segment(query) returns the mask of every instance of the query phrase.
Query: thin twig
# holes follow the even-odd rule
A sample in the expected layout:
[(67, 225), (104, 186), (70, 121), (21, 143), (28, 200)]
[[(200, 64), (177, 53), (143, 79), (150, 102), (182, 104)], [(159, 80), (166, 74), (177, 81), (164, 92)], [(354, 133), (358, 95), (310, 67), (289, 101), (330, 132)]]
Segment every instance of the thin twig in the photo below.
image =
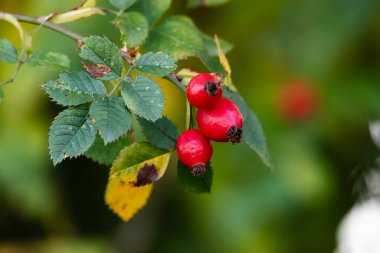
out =
[(106, 13), (117, 15), (118, 15), (118, 12), (112, 9), (104, 7), (102, 7), (96, 6), (92, 8), (100, 10)]
[(8, 84), (13, 83), (22, 66), (25, 62), (26, 53), (27, 49), (27, 43), (25, 42), (22, 48), (20, 59), (18, 63), (17, 67), (15, 71), (9, 79), (1, 83), (0, 82), (0, 87), (5, 85)]

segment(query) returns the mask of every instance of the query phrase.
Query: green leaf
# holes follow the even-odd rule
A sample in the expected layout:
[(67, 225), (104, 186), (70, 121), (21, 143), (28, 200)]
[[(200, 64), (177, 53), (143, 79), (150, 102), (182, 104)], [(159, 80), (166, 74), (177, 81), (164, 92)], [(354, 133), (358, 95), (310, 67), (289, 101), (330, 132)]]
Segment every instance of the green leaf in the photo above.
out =
[(90, 108), (90, 115), (93, 120), (95, 125), (99, 131), (101, 136), (103, 139), (105, 144), (112, 142), (116, 140), (121, 136), (127, 134), (131, 127), (131, 117), (130, 113), (126, 109), (122, 99), (120, 97), (113, 96), (100, 99), (93, 102)]
[(137, 61), (135, 65), (136, 69), (147, 74), (162, 76), (167, 75), (173, 72), (177, 67), (176, 63), (175, 65), (176, 60), (170, 56), (162, 52), (152, 53), (154, 52), (148, 52), (148, 53), (141, 56)]
[(149, 142), (156, 146), (161, 148), (170, 150), (175, 149), (177, 140), (179, 136), (179, 132), (177, 128), (167, 117), (163, 116), (163, 117), (154, 122), (147, 120), (143, 118), (138, 118), (139, 124), (141, 125), (143, 133)]
[(215, 6), (223, 4), (229, 2), (229, 0), (187, 0), (189, 8), (190, 7), (194, 7), (207, 6), (207, 7), (211, 6)]
[(17, 63), (18, 61), (18, 54), (16, 49), (8, 40), (4, 39), (0, 39), (0, 61), (8, 63)]
[(136, 2), (138, 0), (109, 0), (110, 3), (115, 7), (121, 10), (124, 10), (128, 8)]
[(210, 193), (213, 179), (213, 171), (211, 166), (209, 163), (207, 166), (206, 172), (200, 177), (193, 176), (191, 173), (191, 168), (188, 167), (179, 161), (178, 160), (177, 169), (177, 175), (179, 180), (188, 192), (201, 194), (204, 193)]
[(60, 104), (65, 106), (78, 105), (93, 101), (98, 98), (106, 95), (106, 91), (103, 83), (99, 80), (94, 79), (91, 75), (86, 72), (82, 71), (80, 72), (65, 73), (60, 75), (58, 80), (48, 82), (42, 85), (42, 87), (52, 99), (54, 101)]
[(164, 96), (160, 88), (155, 81), (146, 77), (142, 76), (137, 76), (136, 81), (133, 85), (129, 82), (123, 82), (121, 88), (121, 93), (125, 103), (129, 109), (141, 117), (149, 120), (154, 121), (158, 119), (162, 116), (162, 112), (164, 107)]
[(103, 140), (102, 139), (98, 134), (93, 144), (90, 148), (85, 154), (85, 156), (100, 164), (111, 165), (117, 157), (122, 149), (129, 145), (130, 145), (130, 141), (128, 137), (124, 137), (112, 143), (105, 145)]
[(130, 48), (141, 45), (147, 38), (149, 29), (149, 25), (145, 17), (141, 13), (137, 12), (128, 12), (118, 17), (114, 20), (114, 24), (119, 28), (121, 35), (121, 40), (126, 43), (126, 45)]
[(88, 109), (76, 108), (70, 108), (63, 111), (56, 117), (52, 123), (49, 134), (49, 147), (51, 159), (52, 159), (55, 166), (57, 164), (67, 157), (76, 157), (84, 153), (91, 146), (95, 139), (96, 131), (90, 119), (88, 119)]
[(147, 50), (156, 52), (161, 51), (167, 53), (177, 59), (182, 59), (188, 57), (197, 55), (204, 47), (202, 38), (197, 28), (189, 18), (181, 16), (173, 16), (164, 20), (159, 26), (155, 28), (151, 31), (147, 40), (145, 46)]
[(227, 75), (227, 74), (220, 62), (218, 58), (213, 57), (209, 56), (206, 52), (202, 52), (197, 55), (202, 62), (210, 71), (211, 72), (217, 73), (221, 73), (223, 76)]
[(255, 115), (250, 109), (242, 97), (238, 93), (234, 92), (229, 89), (225, 87), (223, 90), (223, 95), (228, 98), (232, 100), (239, 108), (242, 114), (243, 118), (243, 139), (253, 151), (255, 151), (261, 159), (265, 165), (272, 169), (271, 161), (267, 147), (265, 136), (259, 121)]
[(4, 98), (4, 93), (2, 87), (0, 87), (0, 104)]
[(107, 80), (111, 80), (119, 78), (121, 76), (123, 68), (123, 61), (118, 47), (107, 38), (105, 37), (94, 36), (85, 38), (81, 41), (83, 44), (80, 50), (80, 55), (82, 59), (91, 61), (93, 63), (98, 67), (108, 67), (108, 72), (102, 77), (99, 79)]
[(151, 25), (159, 19), (169, 8), (171, 4), (171, 0), (139, 0), (137, 3), (132, 6), (131, 10), (137, 11), (143, 14), (146, 18), (149, 24)]
[(45, 68), (50, 70), (62, 72), (69, 71), (71, 67), (71, 63), (69, 58), (65, 55), (60, 53), (52, 52), (46, 52), (36, 51), (38, 52), (33, 52), (28, 58), (26, 62), (27, 62), (28, 66), (33, 67), (40, 67)]
[(117, 176), (120, 176), (120, 174), (130, 174), (131, 178), (135, 176), (139, 168), (134, 166), (156, 158), (169, 153), (169, 151), (164, 149), (158, 148), (147, 142), (139, 142), (131, 145), (123, 149), (120, 153), (117, 159), (112, 167), (110, 171), (110, 178)]

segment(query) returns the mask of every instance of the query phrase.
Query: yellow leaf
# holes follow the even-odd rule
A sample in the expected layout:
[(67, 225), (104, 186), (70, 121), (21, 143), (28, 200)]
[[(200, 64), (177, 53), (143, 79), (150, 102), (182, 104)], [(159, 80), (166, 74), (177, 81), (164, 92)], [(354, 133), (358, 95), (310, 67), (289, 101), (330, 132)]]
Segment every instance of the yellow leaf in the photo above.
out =
[(231, 69), (227, 58), (222, 49), (222, 47), (218, 37), (215, 35), (214, 39), (217, 46), (219, 58), (219, 60), (222, 65), (224, 69), (228, 75), (229, 77), (231, 74)]
[(219, 59), (220, 62), (227, 74), (224, 81), (225, 85), (229, 87), (231, 89), (235, 91), (237, 90), (235, 86), (233, 85), (231, 77), (231, 68), (227, 58), (224, 52), (223, 51), (221, 44), (216, 34), (214, 37), (215, 42), (217, 46)]
[[(153, 185), (152, 183), (160, 179), (165, 172), (169, 162), (170, 156), (170, 152), (166, 151), (162, 154), (164, 150), (156, 148), (148, 143), (135, 143), (122, 151), (112, 167), (109, 181), (106, 189), (105, 200), (110, 209), (114, 211), (118, 215), (125, 221), (127, 221), (133, 217), (142, 207), (144, 207), (150, 195)], [(150, 154), (157, 154), (157, 156), (149, 159)], [(140, 158), (147, 159), (142, 161)]]
[(125, 182), (122, 177), (115, 177), (108, 182), (106, 193), (105, 200), (109, 207), (119, 216), (125, 221), (130, 220), (140, 209), (144, 207), (151, 193), (153, 186), (152, 184), (147, 185), (140, 187), (136, 187), (130, 184)]
[(55, 16), (51, 19), (51, 22), (58, 24), (71, 22), (79, 19), (91, 16), (97, 14), (103, 15), (105, 14), (102, 10), (98, 9), (95, 7), (96, 3), (96, 0), (87, 0), (81, 5), (69, 11), (59, 14)]
[(82, 5), (82, 8), (90, 8), (96, 6), (96, 0), (89, 0), (85, 1)]
[(21, 38), (23, 41), (24, 33), (24, 32), (19, 22), (13, 15), (5, 13), (0, 13), (0, 19), (6, 21), (14, 26), (19, 32)]
[(26, 50), (30, 50), (31, 49), (32, 37), (30, 36), (23, 30), (21, 25), (19, 21), (11, 14), (4, 13), (0, 13), (0, 20), (2, 20), (6, 21), (11, 24), (18, 30), (20, 38), (22, 43), (22, 47), (26, 49)]

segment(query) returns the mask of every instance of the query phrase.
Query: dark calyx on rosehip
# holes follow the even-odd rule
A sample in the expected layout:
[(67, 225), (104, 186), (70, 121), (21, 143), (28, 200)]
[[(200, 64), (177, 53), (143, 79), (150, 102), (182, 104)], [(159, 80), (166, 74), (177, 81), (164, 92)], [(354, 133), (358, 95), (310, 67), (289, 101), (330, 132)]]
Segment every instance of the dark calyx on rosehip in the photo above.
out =
[(212, 156), (213, 150), (210, 140), (205, 137), (199, 130), (192, 129), (184, 132), (178, 138), (176, 146), (179, 160), (186, 166), (191, 168), (191, 173), (195, 176), (202, 176), (206, 170), (206, 167), (210, 160)]
[(204, 84), (204, 89), (206, 93), (210, 96), (216, 96), (218, 93), (220, 89), (220, 87), (216, 82), (212, 81), (207, 81), (205, 85)]
[(197, 123), (199, 128), (206, 137), (212, 140), (220, 142), (232, 142), (233, 144), (241, 142), (242, 135), (243, 133), (242, 128), (243, 122), (242, 115), (238, 107), (231, 101), (225, 98), (221, 98), (220, 100), (211, 106), (204, 109), (199, 109), (197, 113)]
[(186, 92), (188, 101), (192, 105), (197, 108), (204, 108), (213, 104), (219, 100), (222, 95), (222, 91), (221, 84), (218, 78), (218, 75), (215, 76), (210, 74), (202, 73), (204, 74), (199, 74), (191, 79), (187, 88)]

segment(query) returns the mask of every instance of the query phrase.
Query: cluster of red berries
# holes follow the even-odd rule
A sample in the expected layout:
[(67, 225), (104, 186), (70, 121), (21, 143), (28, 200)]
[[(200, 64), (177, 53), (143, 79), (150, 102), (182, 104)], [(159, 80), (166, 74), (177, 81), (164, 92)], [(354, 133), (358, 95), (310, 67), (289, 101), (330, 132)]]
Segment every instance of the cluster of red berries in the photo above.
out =
[(183, 132), (178, 139), (177, 144), (177, 151), (179, 159), (183, 164), (191, 168), (191, 173), (195, 176), (202, 176), (206, 170), (206, 167), (212, 157), (213, 149), (210, 141), (240, 143), (242, 136), (242, 128), (243, 122), (242, 115), (238, 107), (230, 100), (222, 97), (222, 89), (219, 76), (203, 73), (192, 78), (187, 88), (187, 98), (190, 104), (198, 109), (196, 116), (198, 126), (200, 130), (192, 129)]

